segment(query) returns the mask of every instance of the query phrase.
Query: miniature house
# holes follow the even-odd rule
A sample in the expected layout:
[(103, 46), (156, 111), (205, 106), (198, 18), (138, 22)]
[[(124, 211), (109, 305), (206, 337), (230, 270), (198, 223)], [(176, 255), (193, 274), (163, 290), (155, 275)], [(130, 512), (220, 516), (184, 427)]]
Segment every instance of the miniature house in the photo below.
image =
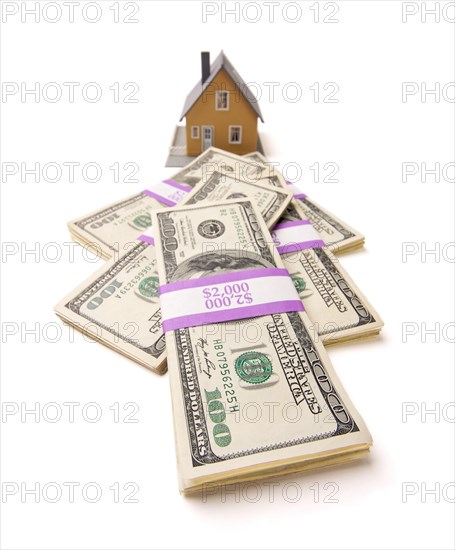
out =
[(257, 121), (258, 117), (264, 122), (257, 100), (222, 51), (211, 65), (210, 54), (206, 52), (201, 52), (202, 78), (189, 94), (186, 99), (180, 121), (186, 118), (186, 156), (197, 156), (209, 147), (214, 146), (241, 155), (256, 151), (258, 147), (258, 136)]

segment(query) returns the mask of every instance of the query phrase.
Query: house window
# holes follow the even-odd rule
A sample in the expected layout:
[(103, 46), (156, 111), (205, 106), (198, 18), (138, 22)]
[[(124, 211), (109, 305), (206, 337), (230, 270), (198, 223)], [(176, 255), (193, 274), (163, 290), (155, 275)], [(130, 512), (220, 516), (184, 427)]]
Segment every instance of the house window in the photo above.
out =
[(191, 126), (191, 138), (194, 139), (199, 139), (200, 136), (199, 131), (199, 126)]
[(215, 103), (216, 110), (229, 110), (229, 92), (227, 91), (217, 91), (215, 97)]
[(242, 126), (229, 126), (229, 143), (232, 144), (241, 144), (242, 142)]

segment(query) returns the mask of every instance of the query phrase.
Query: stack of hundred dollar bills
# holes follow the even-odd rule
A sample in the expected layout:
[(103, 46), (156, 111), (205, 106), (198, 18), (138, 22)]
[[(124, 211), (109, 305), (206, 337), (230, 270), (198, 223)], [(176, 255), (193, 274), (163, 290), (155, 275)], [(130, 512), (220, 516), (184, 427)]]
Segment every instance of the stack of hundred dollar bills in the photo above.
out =
[[(378, 335), (384, 323), (339, 262), (337, 255), (363, 246), (364, 237), (293, 186), (258, 153), (241, 157), (212, 147), (171, 178), (151, 185), (148, 189), (71, 221), (68, 225), (73, 238), (108, 260), (105, 265), (57, 304), (55, 311), (62, 320), (125, 356), (160, 374), (169, 369), (181, 490), (186, 494), (220, 484), (239, 482), (340, 463), (366, 455), (372, 443), (369, 432), (337, 378), (325, 349), (329, 345)], [(258, 417), (253, 423), (249, 418), (253, 406)]]

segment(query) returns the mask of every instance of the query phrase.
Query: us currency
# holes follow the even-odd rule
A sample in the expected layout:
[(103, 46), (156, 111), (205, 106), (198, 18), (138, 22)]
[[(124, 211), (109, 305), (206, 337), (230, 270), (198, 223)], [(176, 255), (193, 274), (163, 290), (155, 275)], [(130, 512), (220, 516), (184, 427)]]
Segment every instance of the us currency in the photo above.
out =
[[(339, 463), (365, 456), (372, 443), (371, 436), (338, 379), (322, 344), (312, 340), (308, 317), (304, 311), (262, 315), (251, 319), (185, 326), (165, 332), (174, 419), (180, 488), (182, 492), (189, 493), (221, 484), (233, 483)], [(151, 213), (155, 236), (160, 284), (181, 288), (194, 287), (194, 296), (231, 296), (232, 286), (194, 284), (196, 280), (216, 274), (229, 274), (251, 269), (282, 268), (283, 264), (271, 243), (271, 236), (251, 202), (234, 200), (215, 204), (186, 205)], [(249, 422), (245, 411), (252, 407), (256, 410), (255, 422)], [(184, 316), (186, 303), (182, 302), (178, 309)], [(270, 414), (270, 404), (274, 406), (274, 414)], [(273, 296), (280, 295), (276, 288)]]
[(154, 209), (160, 208), (164, 205), (144, 191), (133, 195), (78, 218), (68, 223), (68, 228), (73, 238), (82, 245), (89, 246), (105, 259), (115, 256), (123, 255), (130, 248), (136, 244), (137, 236), (151, 225), (150, 212)]
[(282, 175), (272, 167), (270, 163), (262, 162), (257, 162), (255, 158), (251, 160), (246, 156), (241, 156), (213, 147), (205, 151), (193, 161), (177, 172), (171, 178), (171, 180), (187, 186), (194, 187), (202, 181), (204, 182), (208, 180), (213, 172), (217, 172), (229, 175), (237, 180), (252, 183), (260, 181), (282, 187), (286, 189), (286, 181)]
[(54, 308), (56, 314), (64, 321), (85, 334), (155, 372), (161, 373), (166, 370), (165, 343), (161, 325), (161, 313), (158, 295), (159, 284), (154, 247), (136, 241), (134, 248), (118, 259), (111, 259), (106, 264), (69, 294)]
[[(151, 225), (150, 212), (154, 209), (177, 204), (193, 188), (202, 181), (207, 182), (214, 172), (220, 172), (240, 182), (269, 184), (273, 181), (275, 185), (287, 190), (285, 182), (281, 175), (277, 174), (272, 178), (269, 167), (258, 165), (238, 156), (211, 147), (187, 166), (178, 172), (170, 179), (151, 186), (151, 188), (127, 197), (69, 222), (68, 228), (74, 240), (88, 247), (106, 260), (114, 255), (118, 257), (131, 248), (139, 235)], [(159, 189), (154, 192), (156, 186), (161, 187), (166, 184), (171, 188), (171, 193), (167, 190)]]
[(253, 182), (245, 182), (232, 177), (228, 174), (214, 171), (206, 181), (201, 181), (190, 194), (183, 198), (180, 204), (195, 204), (202, 201), (217, 202), (224, 199), (234, 199), (249, 198), (259, 210), (268, 227), (273, 227), (283, 214), (291, 201), (293, 194), (289, 191), (280, 187), (271, 187), (265, 184), (261, 181)]
[[(216, 148), (211, 147), (192, 162), (172, 176), (171, 180), (193, 187), (202, 181), (206, 181), (214, 171), (225, 173), (229, 173), (238, 180), (262, 182), (275, 186), (287, 187), (287, 183), (282, 174), (264, 156), (257, 152), (246, 155), (242, 157)], [(337, 254), (346, 253), (364, 245), (364, 236), (344, 222), (316, 203), (295, 187), (288, 185), (289, 189), (293, 190), (296, 196), (285, 215), (285, 219), (309, 219), (330, 250)]]
[[(142, 242), (128, 240), (136, 234), (126, 220), (133, 221), (148, 215), (143, 231), (150, 229), (151, 221), (149, 213), (156, 207), (154, 199), (144, 193), (142, 197), (134, 201), (135, 208), (128, 213), (129, 205), (117, 204), (115, 220), (124, 220), (121, 224), (110, 230), (101, 228), (103, 241), (114, 252), (119, 242), (127, 244), (128, 251), (119, 257), (115, 256), (92, 276), (62, 300), (55, 308), (56, 314), (66, 322), (95, 339), (144, 366), (159, 373), (164, 372), (166, 363), (164, 338), (161, 326), (161, 314), (158, 293), (155, 250), (149, 238)], [(188, 197), (195, 195), (200, 199), (214, 200), (223, 197), (248, 196), (257, 206), (270, 228), (280, 218), (293, 196), (290, 192), (281, 188), (272, 189), (267, 185), (259, 183), (240, 183), (227, 176), (214, 173), (206, 183), (201, 182)], [(127, 228), (123, 234), (122, 228)], [(114, 234), (116, 241), (112, 240)]]
[[(313, 225), (329, 249), (336, 254), (340, 254), (349, 252), (363, 246), (365, 239), (363, 235), (325, 209), (307, 196), (295, 186), (286, 181), (277, 168), (273, 166), (273, 171), (274, 177), (270, 176), (266, 179), (273, 185), (280, 184), (282, 186), (284, 181), (295, 194), (292, 204), (285, 217), (287, 219), (297, 219), (302, 218), (310, 220)], [(257, 152), (245, 155), (246, 158), (256, 163), (264, 168), (263, 174), (266, 174), (265, 168), (270, 164), (266, 157)]]
[(305, 249), (281, 255), (282, 261), (290, 274), (307, 313), (312, 322), (313, 338), (320, 338), (326, 347), (343, 342), (376, 336), (383, 327), (383, 322), (379, 315), (342, 266), (338, 258), (325, 247)]
[(363, 247), (366, 238), (360, 233), (347, 224), (336, 217), (327, 210), (305, 195), (297, 191), (296, 206), (297, 211), (301, 210), (304, 216), (311, 221), (312, 224), (326, 244), (328, 248), (337, 254), (347, 253), (357, 249)]
[[(294, 242), (284, 243), (279, 241), (279, 232), (272, 230), (272, 237), (277, 245), (284, 264), (291, 275), (309, 318), (312, 322), (311, 328), (314, 338), (319, 338), (326, 346), (357, 339), (375, 336), (379, 333), (383, 325), (381, 318), (340, 264), (339, 260), (325, 247), (323, 242), (314, 241), (312, 248), (296, 249)], [(210, 177), (208, 183), (200, 182), (195, 189), (179, 203), (187, 205), (205, 202), (216, 202), (223, 199), (248, 197), (253, 199), (256, 205), (263, 204), (262, 194), (264, 186), (259, 184), (246, 184), (228, 176), (216, 173)], [(301, 213), (288, 206), (284, 217), (285, 221), (300, 221), (304, 219)], [(263, 206), (262, 214), (269, 228), (272, 224), (267, 211)], [(214, 187), (219, 187), (218, 192)]]

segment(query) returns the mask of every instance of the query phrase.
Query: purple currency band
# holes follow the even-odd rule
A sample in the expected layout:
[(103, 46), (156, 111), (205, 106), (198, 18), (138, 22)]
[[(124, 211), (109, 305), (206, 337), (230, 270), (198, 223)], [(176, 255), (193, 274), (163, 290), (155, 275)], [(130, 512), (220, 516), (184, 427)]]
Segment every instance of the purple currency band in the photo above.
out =
[(151, 245), (155, 246), (155, 242), (153, 237), (143, 234), (142, 234), (138, 236), (138, 240), (146, 243), (150, 245)]
[[(299, 199), (303, 199), (307, 198), (307, 195), (303, 193), (295, 193), (294, 196), (294, 198)], [(289, 185), (294, 185), (293, 183), (287, 180), (286, 179), (286, 184)]]
[(290, 277), (289, 272), (284, 268), (257, 268), (259, 269), (244, 270), (226, 273), (222, 273), (196, 279), (188, 279), (160, 285), (160, 295), (169, 292), (191, 288), (195, 288), (204, 286), (235, 282), (245, 280), (274, 276)]
[[(147, 189), (141, 192), (147, 195), (170, 207), (175, 206), (177, 202), (167, 197), (161, 195), (157, 193), (152, 190)], [(178, 183), (172, 180), (163, 180), (163, 184), (164, 183), (176, 189), (187, 193), (191, 191), (191, 187), (183, 184)]]
[(164, 204), (171, 207), (176, 205), (177, 203), (152, 191), (146, 189), (141, 192), (151, 197)]
[[(169, 319), (164, 319), (162, 324), (164, 332), (195, 326), (236, 320), (280, 313), (303, 311), (304, 307), (293, 286), (290, 294), (288, 286), (286, 299), (238, 307), (216, 311), (208, 311), (173, 317)], [(282, 268), (261, 268), (257, 269), (246, 270), (210, 276), (197, 279), (191, 279), (160, 285), (160, 295), (162, 296), (176, 291), (238, 282), (269, 277), (285, 277), (291, 280), (288, 271)]]
[(170, 179), (165, 179), (167, 180), (163, 180), (163, 182), (180, 190), (187, 192), (191, 191), (192, 188), (189, 186), (185, 184), (181, 184)]
[[(283, 254), (288, 253), (314, 248), (319, 248), (327, 246), (324, 241), (320, 239), (313, 239), (313, 240), (293, 242), (290, 242), (283, 245), (276, 244), (279, 254)], [(294, 227), (311, 225), (310, 220), (297, 220), (293, 221), (288, 221), (279, 223), (274, 226), (273, 231)]]

